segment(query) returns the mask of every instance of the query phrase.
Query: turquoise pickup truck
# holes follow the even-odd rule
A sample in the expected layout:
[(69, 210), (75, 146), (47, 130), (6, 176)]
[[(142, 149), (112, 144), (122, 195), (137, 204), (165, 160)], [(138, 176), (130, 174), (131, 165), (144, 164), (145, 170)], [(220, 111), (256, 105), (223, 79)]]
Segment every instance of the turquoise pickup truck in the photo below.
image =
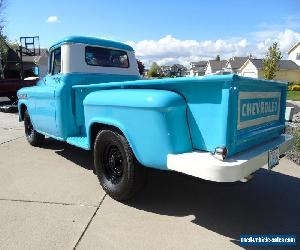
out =
[(93, 150), (95, 170), (102, 188), (115, 200), (126, 200), (133, 196), (143, 183), (147, 168), (175, 171), (211, 181), (226, 182), (245, 181), (255, 171), (264, 166), (270, 169), (277, 165), (281, 155), (285, 153), (292, 144), (293, 138), (285, 133), (285, 114), (287, 86), (280, 82), (259, 80), (233, 75), (214, 75), (202, 77), (142, 80), (139, 74), (136, 60), (133, 49), (125, 44), (107, 40), (85, 37), (68, 37), (54, 44), (50, 49), (48, 74), (33, 87), (25, 88), (18, 91), (19, 120), (24, 122), (26, 138), (31, 145), (39, 146), (43, 143), (45, 136), (53, 138), (87, 150)]

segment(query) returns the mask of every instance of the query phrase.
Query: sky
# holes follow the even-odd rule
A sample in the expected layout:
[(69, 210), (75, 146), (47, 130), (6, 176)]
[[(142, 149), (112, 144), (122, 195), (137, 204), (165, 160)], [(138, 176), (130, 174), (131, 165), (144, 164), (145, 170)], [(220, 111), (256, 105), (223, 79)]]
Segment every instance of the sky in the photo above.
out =
[(245, 56), (250, 54), (261, 59), (266, 53), (267, 49), (273, 42), (277, 41), (285, 59), (289, 49), (295, 42), (300, 40), (300, 0), (250, 0), (246, 1), (230, 0), (223, 1), (219, 0), (204, 1), (190, 0), (179, 1), (169, 0), (141, 0), (137, 1), (131, 0), (87, 0), (83, 1), (69, 0), (6, 0), (6, 8), (2, 14), (6, 20), (4, 32), (11, 41), (18, 40), (20, 36), (39, 36), (41, 47), (49, 47), (56, 41), (66, 36), (73, 35), (93, 36), (127, 43), (135, 49), (136, 56), (148, 66), (155, 61), (162, 65), (170, 65), (174, 63), (180, 63), (187, 66), (190, 62), (215, 58), (219, 54), (223, 60), (234, 56)]

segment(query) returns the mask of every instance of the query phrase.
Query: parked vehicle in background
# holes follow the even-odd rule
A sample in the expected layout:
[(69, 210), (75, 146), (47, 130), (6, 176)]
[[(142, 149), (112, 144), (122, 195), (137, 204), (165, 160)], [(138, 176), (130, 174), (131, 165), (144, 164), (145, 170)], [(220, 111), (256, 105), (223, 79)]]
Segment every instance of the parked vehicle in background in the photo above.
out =
[(7, 43), (7, 59), (3, 68), (1, 66), (0, 85), (0, 97), (8, 97), (10, 100), (15, 101), (17, 100), (17, 91), (23, 87), (27, 87), (34, 86), (39, 78), (45, 75), (47, 70), (48, 56), (48, 50), (39, 48), (39, 37), (21, 37), (20, 42), (19, 49), (12, 49)]
[(18, 105), (20, 121), (24, 121), (26, 138), (31, 145), (40, 147), (46, 135), (86, 150), (93, 150), (95, 171), (103, 188), (113, 199), (126, 200), (133, 196), (141, 186), (145, 177), (145, 168), (152, 168), (176, 171), (204, 179), (219, 182), (233, 182), (241, 180), (245, 181), (251, 173), (266, 165), (270, 170), (278, 164), (280, 155), (284, 154), (292, 144), (293, 138), (285, 133), (285, 113), (287, 85), (280, 82), (260, 80), (232, 75), (215, 75), (203, 77), (148, 80), (141, 80), (133, 49), (125, 44), (107, 40), (83, 37), (68, 37), (54, 44), (50, 49), (50, 55), (48, 75), (38, 81), (37, 86), (18, 90)]
[(1, 79), (0, 82), (0, 97), (8, 97), (10, 100), (14, 102), (17, 101), (17, 91), (22, 88), (25, 87), (30, 87), (36, 85), (38, 78), (34, 78), (36, 79), (27, 80), (15, 79)]

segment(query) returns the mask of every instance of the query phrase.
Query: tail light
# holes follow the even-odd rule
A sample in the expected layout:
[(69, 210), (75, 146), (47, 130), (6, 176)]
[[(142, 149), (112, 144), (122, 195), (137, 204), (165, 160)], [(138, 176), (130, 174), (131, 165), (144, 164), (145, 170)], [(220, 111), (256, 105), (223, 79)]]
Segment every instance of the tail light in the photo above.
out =
[(228, 154), (228, 151), (226, 147), (217, 147), (215, 150), (214, 155), (217, 159), (222, 160), (226, 159)]

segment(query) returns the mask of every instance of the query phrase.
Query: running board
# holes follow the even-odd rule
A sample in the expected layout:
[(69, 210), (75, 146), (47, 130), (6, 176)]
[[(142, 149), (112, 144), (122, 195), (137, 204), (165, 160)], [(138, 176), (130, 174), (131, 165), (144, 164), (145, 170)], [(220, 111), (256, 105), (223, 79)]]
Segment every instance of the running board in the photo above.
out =
[(70, 144), (81, 148), (86, 150), (90, 150), (91, 149), (89, 143), (88, 138), (86, 137), (68, 137), (66, 141)]

